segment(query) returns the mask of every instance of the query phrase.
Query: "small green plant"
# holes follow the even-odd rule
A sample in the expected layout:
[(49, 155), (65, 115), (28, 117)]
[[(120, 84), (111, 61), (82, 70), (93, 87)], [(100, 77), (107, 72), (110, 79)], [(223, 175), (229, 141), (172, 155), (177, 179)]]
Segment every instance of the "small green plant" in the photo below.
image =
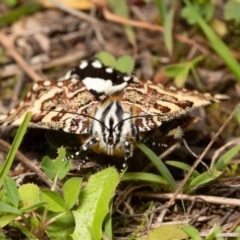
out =
[[(0, 193), (0, 227), (10, 226), (17, 228), (29, 239), (42, 239), (46, 235), (51, 239), (82, 239), (81, 235), (88, 239), (101, 239), (102, 235), (102, 226), (109, 209), (109, 204), (114, 194), (117, 185), (119, 181), (119, 176), (117, 172), (114, 168), (108, 168), (93, 175), (89, 178), (87, 186), (81, 191), (82, 185), (82, 178), (75, 177), (67, 179), (67, 175), (71, 167), (70, 161), (62, 161), (65, 157), (66, 153), (64, 148), (58, 149), (58, 157), (53, 161), (48, 157), (44, 157), (41, 164), (42, 168), (47, 176), (52, 180), (52, 185), (50, 190), (46, 189), (40, 189), (37, 185), (30, 183), (24, 184), (18, 188), (14, 180), (7, 176), (17, 150), (22, 140), (31, 117), (29, 112), (19, 129), (15, 138), (11, 149), (3, 165), (1, 166), (0, 177), (1, 188)], [(57, 187), (59, 180), (63, 183), (61, 192)], [(108, 216), (108, 221), (112, 221)]]

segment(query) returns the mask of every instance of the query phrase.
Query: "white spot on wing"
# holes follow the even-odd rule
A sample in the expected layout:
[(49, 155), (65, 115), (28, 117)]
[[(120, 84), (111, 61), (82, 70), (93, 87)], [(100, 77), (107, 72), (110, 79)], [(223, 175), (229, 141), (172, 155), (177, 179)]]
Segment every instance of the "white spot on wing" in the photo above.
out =
[(124, 81), (128, 81), (132, 78), (131, 77), (130, 75), (126, 76), (123, 77)]
[(71, 70), (67, 72), (64, 77), (63, 80), (67, 80), (71, 78)]
[(34, 83), (34, 84), (32, 88), (35, 92), (38, 88), (38, 83)]
[(82, 61), (79, 66), (80, 69), (83, 69), (87, 67), (88, 63), (87, 61)]
[(113, 72), (113, 68), (109, 68), (111, 67), (105, 69), (105, 71), (109, 73), (112, 73)]
[(86, 78), (82, 81), (87, 88), (89, 90), (93, 90), (97, 92), (105, 92), (112, 87), (112, 81), (110, 80), (105, 80), (98, 78), (94, 78), (88, 77)]
[(47, 80), (43, 82), (44, 87), (45, 86), (47, 86), (51, 85), (51, 82)]
[(57, 86), (60, 87), (64, 86), (63, 85), (63, 82), (57, 82)]
[(101, 62), (97, 60), (96, 59), (93, 63), (92, 61), (92, 66), (96, 68), (101, 68), (102, 66)]
[(16, 111), (16, 109), (14, 107), (10, 112), (10, 114), (14, 114)]

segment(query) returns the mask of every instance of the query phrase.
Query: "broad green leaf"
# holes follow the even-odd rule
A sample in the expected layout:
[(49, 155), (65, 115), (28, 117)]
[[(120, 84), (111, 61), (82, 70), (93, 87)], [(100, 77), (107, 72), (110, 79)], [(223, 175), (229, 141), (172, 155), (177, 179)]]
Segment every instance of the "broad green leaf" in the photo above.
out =
[(42, 202), (46, 202), (45, 207), (46, 208), (51, 211), (54, 212), (61, 212), (65, 211), (66, 207), (65, 206), (64, 200), (55, 192), (48, 190), (42, 190), (40, 193), (40, 198)]
[(16, 218), (20, 215), (19, 214), (15, 214), (7, 213), (3, 215), (0, 217), (0, 228), (2, 228), (9, 224), (11, 222)]
[(82, 239), (89, 240), (93, 239), (90, 232), (94, 232), (96, 239), (99, 240), (102, 238), (102, 229), (103, 221), (105, 217), (109, 210), (109, 205), (110, 201), (114, 195), (115, 189), (119, 181), (119, 176), (115, 168), (111, 167), (103, 170), (91, 176), (87, 185), (85, 189), (81, 192), (79, 200), (80, 204), (77, 210), (73, 211), (74, 216), (76, 225), (75, 229), (72, 235), (71, 235), (74, 240)]
[(172, 34), (173, 28), (174, 12), (174, 7), (171, 7), (165, 18), (164, 27), (164, 41), (167, 49), (170, 54), (172, 55), (173, 47), (173, 38)]
[(224, 5), (224, 19), (228, 21), (233, 20), (235, 21), (235, 24), (239, 24), (240, 20), (240, 2), (235, 0), (231, 0), (227, 1)]
[(176, 225), (173, 224), (169, 225), (164, 225), (149, 231), (148, 236), (148, 238), (136, 238), (136, 240), (168, 240), (183, 240), (187, 239), (188, 236), (187, 235), (182, 229), (183, 226), (181, 225)]
[(223, 171), (223, 168), (231, 161), (234, 156), (240, 152), (240, 145), (236, 145), (238, 146), (235, 146), (229, 150), (216, 162), (215, 167), (218, 171)]
[(54, 162), (55, 165), (57, 170), (57, 175), (59, 179), (63, 179), (67, 174), (71, 168), (72, 166), (71, 161), (63, 161), (63, 159), (64, 159), (66, 155), (66, 151), (65, 148), (58, 148), (58, 155), (55, 161)]
[(189, 237), (191, 237), (192, 240), (201, 240), (201, 238), (200, 234), (197, 229), (191, 226), (183, 226), (182, 229), (185, 233), (187, 233)]
[(57, 172), (57, 169), (55, 165), (51, 159), (47, 156), (43, 157), (41, 164), (41, 167), (47, 176), (51, 179), (53, 179)]
[(111, 54), (107, 52), (103, 52), (105, 51), (101, 52), (97, 54), (96, 55), (95, 57), (101, 61), (105, 66), (113, 67), (114, 69), (116, 62), (116, 61), (115, 57)]
[(71, 209), (77, 201), (81, 190), (82, 183), (82, 179), (77, 177), (74, 177), (69, 179), (64, 183), (63, 188), (63, 195), (67, 209)]
[(145, 145), (142, 143), (137, 143), (138, 148), (143, 152), (154, 165), (158, 170), (159, 172), (163, 177), (169, 184), (170, 187), (172, 191), (175, 191), (176, 187), (176, 183), (174, 179), (169, 171), (166, 167), (165, 165), (157, 155)]
[(25, 117), (23, 121), (23, 122), (18, 130), (16, 135), (12, 144), (12, 146), (8, 154), (4, 163), (1, 167), (0, 176), (0, 190), (4, 181), (4, 180), (8, 174), (13, 161), (20, 144), (21, 144), (23, 138), (26, 132), (28, 125), (29, 122), (31, 118), (31, 114), (32, 113), (28, 112)]
[[(214, 14), (214, 5), (209, 2), (205, 2), (207, 3), (201, 4), (194, 3), (193, 6), (196, 12), (207, 21), (207, 22), (211, 20)], [(194, 13), (190, 7), (186, 6), (182, 9), (182, 10), (181, 14), (183, 18), (185, 18), (189, 25), (193, 25), (197, 23), (197, 21), (195, 17)]]
[(118, 71), (125, 73), (131, 74), (133, 72), (134, 66), (134, 60), (129, 56), (125, 55), (121, 57), (117, 60), (115, 67)]
[(121, 181), (129, 181), (138, 180), (150, 182), (154, 182), (159, 184), (168, 185), (168, 182), (162, 177), (158, 175), (149, 173), (140, 172), (136, 172), (130, 173), (132, 172), (127, 172), (121, 177)]
[(8, 198), (12, 204), (13, 206), (17, 208), (19, 204), (19, 196), (17, 186), (15, 182), (12, 178), (8, 177), (6, 177), (3, 186), (4, 184), (4, 188), (6, 192), (6, 194)]
[(63, 160), (66, 156), (66, 149), (62, 147), (57, 149), (58, 155), (55, 160), (56, 167), (61, 164)]
[(58, 151), (58, 155), (55, 161), (53, 161), (47, 156), (44, 157), (42, 161), (41, 166), (44, 171), (49, 178), (52, 179), (57, 175), (59, 179), (63, 179), (69, 171), (71, 168), (71, 161), (63, 161), (66, 155), (66, 150), (63, 148), (59, 148)]
[(0, 201), (0, 208), (1, 212), (9, 213), (11, 214), (20, 215), (21, 213), (17, 208), (10, 205), (6, 203)]
[[(20, 197), (23, 202), (23, 204), (27, 207), (29, 205), (35, 204), (40, 201), (39, 196), (39, 187), (36, 185), (32, 183), (27, 183), (29, 184), (25, 184), (19, 187), (19, 193)], [(32, 194), (29, 194), (30, 193)]]

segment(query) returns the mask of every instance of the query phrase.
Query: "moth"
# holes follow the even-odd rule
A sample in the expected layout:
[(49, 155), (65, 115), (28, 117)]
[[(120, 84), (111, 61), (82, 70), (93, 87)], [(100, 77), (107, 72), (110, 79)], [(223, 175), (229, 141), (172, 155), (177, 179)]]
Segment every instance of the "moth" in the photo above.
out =
[(227, 95), (205, 93), (184, 89), (178, 89), (174, 87), (165, 87), (160, 84), (154, 84), (148, 80), (141, 80), (133, 75), (120, 72), (111, 67), (103, 65), (100, 61), (96, 59), (82, 61), (76, 68), (71, 70), (62, 78), (57, 81), (40, 81), (33, 84), (32, 88), (27, 94), (25, 98), (13, 109), (8, 114), (0, 116), (0, 125), (20, 126), (25, 116), (26, 112), (30, 111), (33, 113), (29, 127), (55, 130), (82, 135), (84, 139), (79, 151), (74, 154), (77, 155), (82, 151), (90, 149), (97, 153), (102, 153), (110, 155), (116, 155), (122, 157), (126, 160), (132, 156), (136, 142), (140, 139), (142, 134), (159, 127), (165, 122), (178, 118), (196, 108), (208, 105), (212, 103), (228, 99)]

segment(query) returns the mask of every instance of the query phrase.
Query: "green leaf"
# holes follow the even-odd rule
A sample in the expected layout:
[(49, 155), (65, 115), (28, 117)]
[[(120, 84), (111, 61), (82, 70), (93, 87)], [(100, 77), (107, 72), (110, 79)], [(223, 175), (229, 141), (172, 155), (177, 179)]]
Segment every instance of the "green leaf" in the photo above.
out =
[(89, 229), (93, 232), (96, 238), (100, 240), (102, 236), (102, 227), (103, 221), (108, 211), (109, 203), (114, 195), (115, 189), (119, 181), (119, 176), (115, 168), (111, 167), (103, 170), (91, 176), (87, 185), (85, 189), (81, 192), (79, 200), (80, 204), (79, 208), (75, 211), (73, 211), (76, 227), (73, 234), (71, 235), (74, 240), (83, 239), (91, 239), (91, 235)]
[(34, 12), (39, 11), (42, 7), (42, 6), (34, 1), (30, 1), (32, 2), (21, 3), (19, 7), (17, 7), (6, 13), (1, 15), (0, 18), (0, 27), (2, 27), (4, 25), (12, 23), (17, 21), (20, 17), (25, 16), (29, 14), (33, 14)]
[(106, 216), (104, 222), (104, 235), (108, 238), (106, 239), (112, 240), (113, 238), (113, 232), (112, 219), (113, 209), (112, 211), (113, 205), (113, 198), (110, 202), (109, 207), (109, 211)]
[(237, 24), (240, 22), (240, 2), (235, 0), (230, 0), (225, 3), (227, 4), (224, 4), (224, 19), (227, 21), (234, 20), (236, 25)]
[(231, 70), (235, 75), (238, 81), (240, 81), (240, 73), (239, 68), (240, 70), (240, 65), (237, 61), (233, 56), (230, 50), (226, 44), (218, 37), (204, 20), (198, 13), (194, 7), (190, 2), (189, 0), (184, 0), (185, 4), (189, 7), (192, 12), (197, 23), (204, 33), (208, 40), (210, 45), (215, 51), (222, 59), (224, 62)]
[(162, 177), (158, 175), (149, 173), (140, 172), (136, 172), (130, 173), (132, 172), (126, 172), (128, 173), (123, 173), (125, 174), (121, 177), (121, 181), (128, 181), (139, 180), (143, 181), (152, 182), (165, 185), (168, 185), (168, 182)]
[(53, 179), (56, 174), (57, 170), (56, 166), (55, 165), (51, 159), (47, 156), (43, 157), (41, 164), (41, 167), (45, 173), (48, 177), (48, 178)]
[(63, 195), (67, 209), (71, 209), (74, 205), (78, 199), (81, 190), (82, 180), (83, 179), (76, 177), (74, 177), (69, 179), (64, 183), (63, 188)]
[[(26, 206), (34, 204), (39, 202), (40, 201), (39, 196), (39, 187), (36, 185), (32, 183), (27, 183), (29, 184), (25, 184), (21, 186), (20, 185), (19, 191), (18, 189), (20, 197), (23, 202), (24, 205)], [(32, 194), (29, 194), (30, 193)]]
[(214, 180), (218, 177), (219, 177), (222, 172), (219, 171), (215, 169), (211, 169), (210, 172), (210, 173), (207, 171), (194, 178), (195, 179), (191, 180), (188, 186), (189, 189), (197, 187), (199, 187), (213, 181)]
[(17, 208), (10, 205), (1, 201), (0, 202), (0, 211), (3, 212), (14, 214), (19, 216), (21, 213)]
[(176, 189), (176, 185), (175, 181), (173, 177), (169, 171), (166, 167), (165, 165), (158, 156), (145, 145), (142, 143), (137, 143), (138, 148), (143, 152), (154, 165), (158, 170), (164, 178), (169, 184), (170, 187), (172, 191), (175, 191)]
[(182, 230), (189, 235), (189, 238), (190, 236), (192, 240), (201, 240), (201, 237), (197, 229), (191, 226), (184, 226), (183, 225)]
[(31, 118), (31, 113), (27, 113), (19, 129), (18, 130), (16, 135), (12, 144), (12, 146), (8, 154), (6, 159), (3, 164), (1, 168), (0, 175), (0, 190), (4, 181), (4, 180), (8, 174), (9, 171), (18, 149), (26, 132), (26, 130), (28, 126), (28, 124)]
[[(187, 239), (187, 235), (183, 230), (182, 228), (183, 226), (179, 224), (180, 225), (174, 224), (170, 224), (172, 225), (165, 225), (161, 226), (149, 231), (147, 240), (174, 240)], [(145, 238), (138, 238), (135, 240), (143, 240), (147, 238)]]
[(38, 240), (38, 238), (34, 236), (34, 234), (22, 224), (16, 221), (14, 224), (14, 225), (20, 229), (23, 234), (28, 238), (26, 239), (37, 240)]
[(2, 228), (9, 224), (11, 222), (20, 215), (18, 214), (11, 214), (7, 213), (9, 214), (4, 214), (4, 215), (0, 217), (0, 228)]
[[(212, 3), (210, 2), (205, 2), (204, 4), (200, 4), (194, 3), (193, 6), (196, 12), (208, 22), (209, 21), (213, 18), (214, 12), (214, 7)], [(191, 8), (192, 7), (186, 6), (182, 9), (182, 10), (181, 14), (183, 18), (187, 21), (189, 25), (193, 25), (197, 23), (197, 19), (195, 17), (194, 13)]]
[(172, 34), (173, 28), (174, 12), (174, 7), (172, 7), (169, 11), (167, 15), (166, 16), (164, 24), (164, 41), (167, 49), (170, 54), (172, 54), (173, 48), (173, 38)]
[(40, 194), (40, 198), (42, 202), (46, 202), (45, 207), (46, 208), (51, 211), (54, 212), (62, 212), (66, 210), (65, 204), (62, 198), (55, 192), (48, 190), (41, 190)]
[(174, 77), (180, 74), (186, 67), (184, 63), (179, 63), (181, 64), (175, 64), (166, 66), (164, 69), (164, 74), (169, 77)]
[[(110, 6), (114, 13), (121, 16), (125, 18), (130, 18), (127, 2), (127, 0), (115, 1), (117, 0), (110, 0), (109, 3)], [(124, 25), (124, 30), (129, 42), (134, 46), (136, 45), (136, 42), (134, 30), (131, 26), (127, 25)]]
[(163, 26), (165, 21), (167, 9), (167, 3), (164, 1), (160, 0), (156, 0), (156, 4), (158, 9), (160, 21), (160, 22)]
[(239, 125), (240, 125), (240, 107), (236, 112), (236, 118)]
[(37, 203), (25, 206), (20, 209), (21, 212), (24, 213), (32, 211), (37, 209), (45, 205), (47, 203), (45, 202), (39, 202)]
[(127, 55), (125, 55), (121, 57), (117, 60), (115, 67), (115, 69), (121, 72), (131, 74), (133, 72), (134, 66), (134, 60), (132, 59), (133, 58)]
[(19, 196), (17, 187), (15, 182), (12, 178), (8, 177), (6, 177), (3, 186), (4, 184), (4, 188), (6, 192), (6, 194), (8, 198), (12, 204), (13, 206), (17, 208), (19, 203)]
[(111, 54), (107, 52), (103, 51), (104, 52), (101, 52), (95, 55), (96, 58), (102, 62), (105, 66), (114, 67), (115, 67), (116, 61), (115, 57)]
[(223, 171), (223, 168), (231, 161), (234, 156), (240, 152), (240, 145), (236, 145), (238, 146), (235, 146), (229, 150), (221, 157), (218, 160), (215, 165), (215, 168), (219, 171)]
[(221, 227), (218, 225), (214, 225), (211, 230), (209, 234), (207, 235), (205, 240), (212, 240), (216, 239), (218, 240), (222, 239), (223, 240), (223, 238), (219, 238), (216, 236), (222, 232), (222, 231)]
[[(188, 172), (188, 171), (193, 167), (189, 165), (182, 162), (175, 161), (171, 161), (169, 160), (165, 162), (165, 164), (169, 164), (168, 165), (176, 167), (183, 170), (184, 171)], [(200, 175), (200, 173), (195, 170), (194, 171), (192, 174), (193, 177), (196, 177)]]
[(71, 161), (63, 161), (63, 159), (64, 159), (66, 155), (66, 151), (65, 148), (58, 148), (58, 155), (55, 161), (54, 162), (55, 165), (57, 170), (57, 175), (59, 179), (63, 179), (67, 174), (71, 168), (72, 166)]
[(10, 6), (11, 7), (12, 7), (17, 4), (18, 1), (16, 0), (3, 0), (3, 2)]
[(48, 216), (50, 220), (51, 219), (55, 218), (56, 220), (47, 227), (46, 232), (49, 239), (56, 240), (72, 240), (71, 236), (69, 235), (73, 233), (75, 225), (73, 214), (70, 212), (63, 212), (61, 215), (61, 217), (59, 217), (59, 214), (50, 212), (48, 212)]
[(69, 171), (71, 168), (71, 161), (63, 161), (66, 155), (66, 150), (63, 148), (59, 148), (58, 151), (58, 155), (55, 161), (53, 161), (47, 156), (44, 157), (42, 161), (41, 166), (44, 171), (49, 178), (52, 179), (57, 175), (57, 176), (59, 179), (63, 179)]

